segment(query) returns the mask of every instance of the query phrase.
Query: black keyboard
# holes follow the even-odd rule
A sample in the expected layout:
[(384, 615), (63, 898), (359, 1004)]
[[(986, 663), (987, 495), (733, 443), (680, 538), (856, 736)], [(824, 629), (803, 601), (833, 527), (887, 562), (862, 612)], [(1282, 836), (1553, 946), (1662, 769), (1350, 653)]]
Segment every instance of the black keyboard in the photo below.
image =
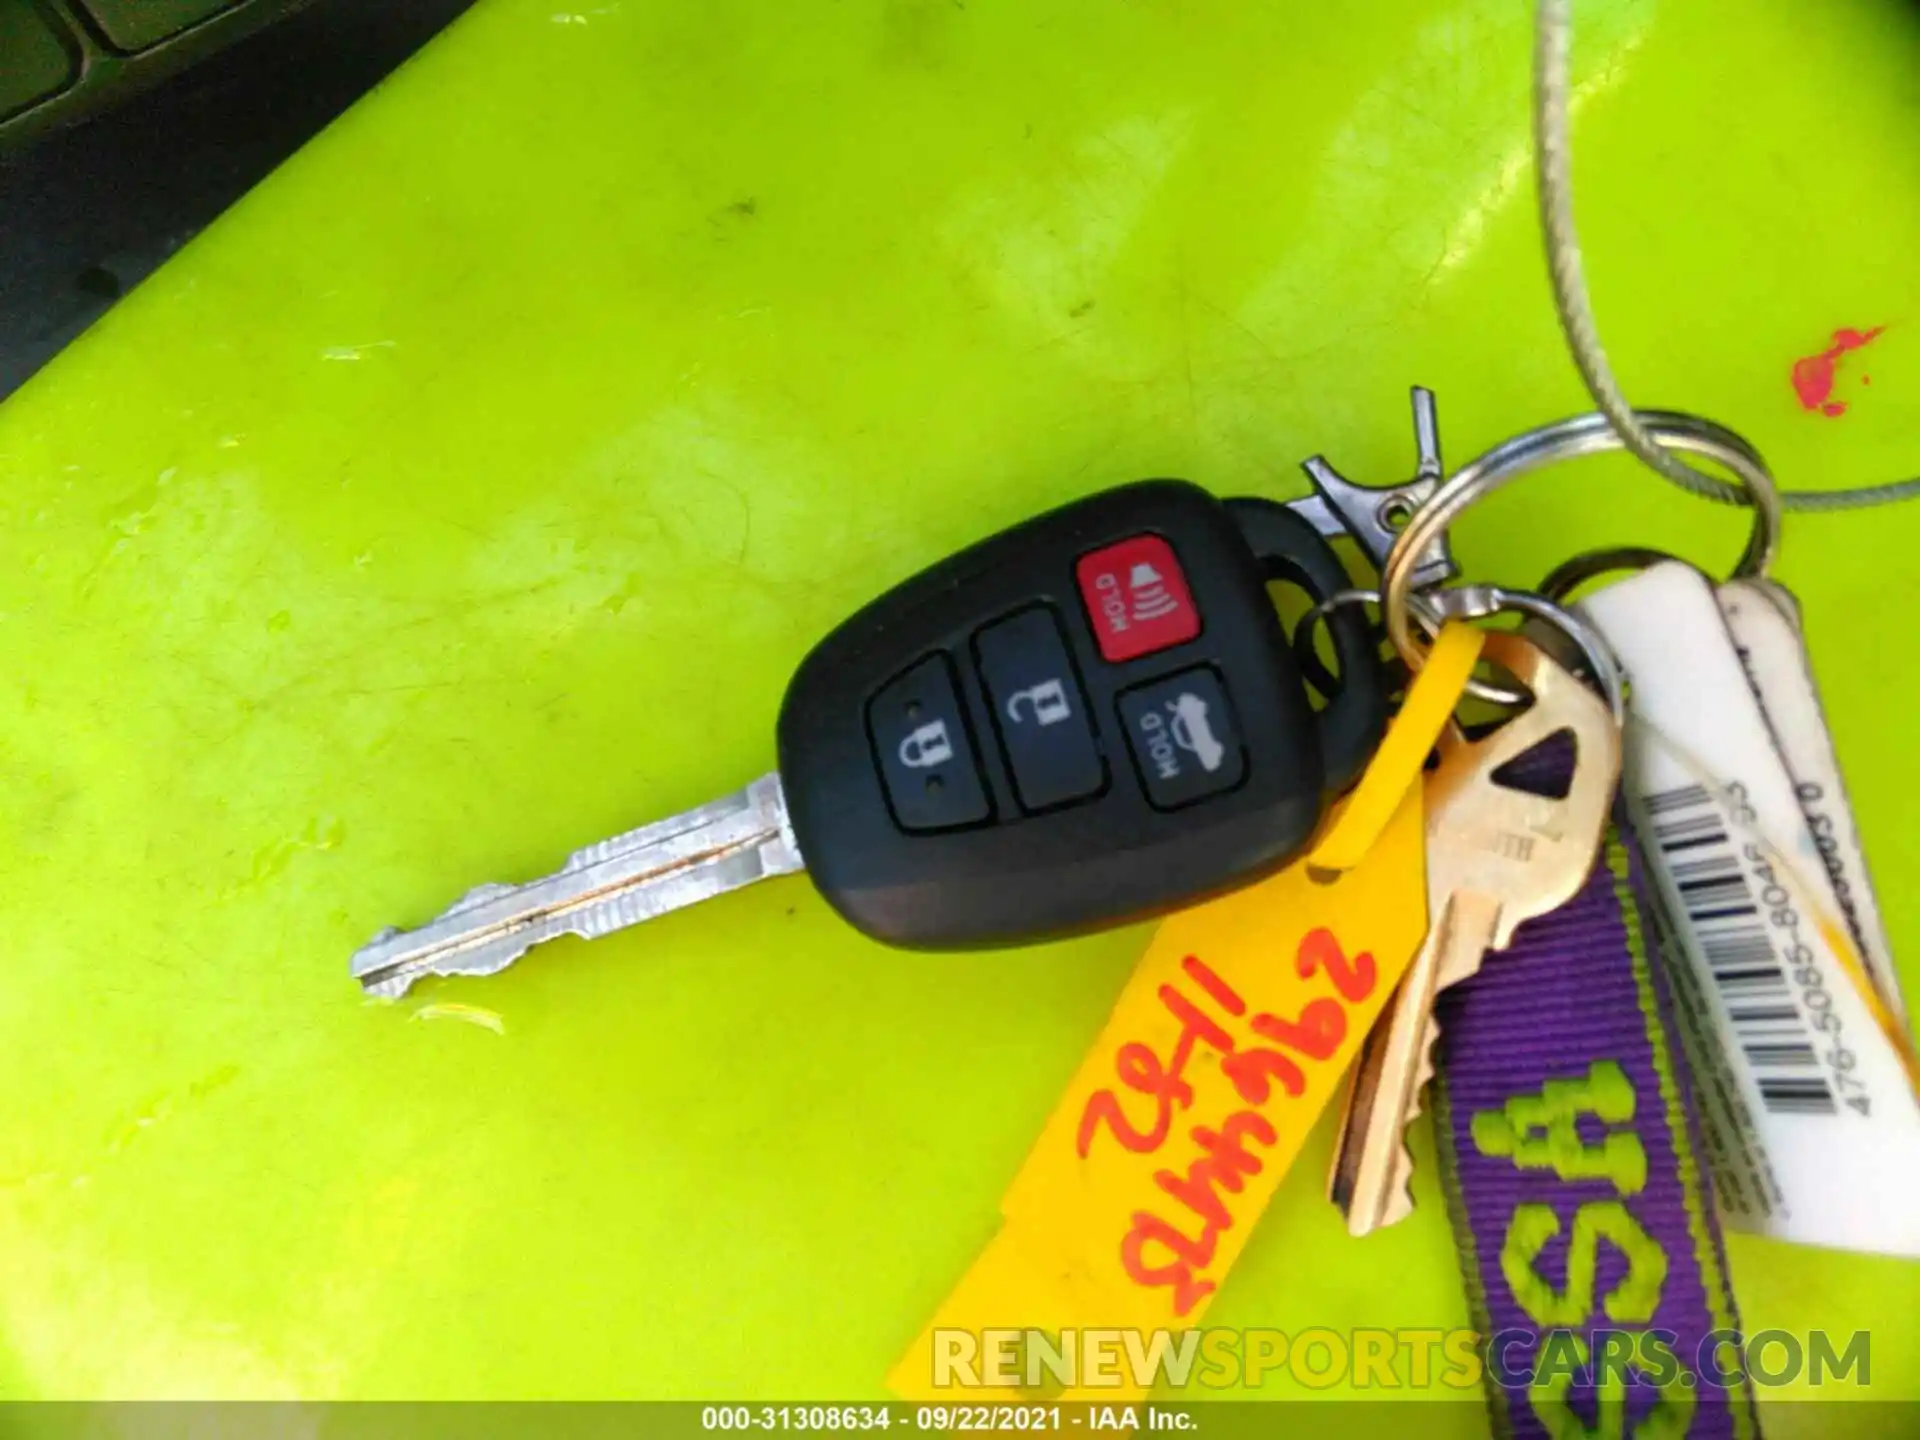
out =
[(188, 65), (303, 4), (306, 0), (0, 0), (0, 154), (13, 149), (33, 134), (77, 118)]

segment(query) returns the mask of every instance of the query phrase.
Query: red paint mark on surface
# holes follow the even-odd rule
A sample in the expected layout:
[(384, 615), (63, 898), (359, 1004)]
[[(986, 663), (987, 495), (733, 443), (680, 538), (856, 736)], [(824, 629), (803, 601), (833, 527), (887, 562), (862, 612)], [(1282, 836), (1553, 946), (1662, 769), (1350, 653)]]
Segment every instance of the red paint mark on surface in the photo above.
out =
[(1863, 348), (1881, 334), (1885, 327), (1879, 326), (1865, 331), (1845, 328), (1834, 331), (1831, 345), (1824, 351), (1795, 361), (1791, 373), (1791, 381), (1803, 407), (1830, 417), (1842, 416), (1848, 408), (1846, 402), (1832, 399), (1838, 363), (1849, 352)]

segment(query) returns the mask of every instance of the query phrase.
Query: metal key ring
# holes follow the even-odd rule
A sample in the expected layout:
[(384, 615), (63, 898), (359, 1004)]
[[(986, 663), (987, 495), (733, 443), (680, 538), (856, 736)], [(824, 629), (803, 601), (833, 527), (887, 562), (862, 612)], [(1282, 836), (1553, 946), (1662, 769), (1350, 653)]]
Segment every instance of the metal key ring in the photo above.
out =
[[(1428, 592), (1419, 597), (1426, 609), (1436, 610), (1448, 619), (1482, 619), (1510, 609), (1552, 627), (1573, 644), (1586, 661), (1593, 678), (1609, 706), (1616, 723), (1625, 724), (1625, 678), (1611, 646), (1597, 628), (1559, 604), (1534, 592), (1481, 583)], [(1468, 690), (1481, 698), (1504, 704), (1524, 704), (1532, 698), (1527, 692), (1469, 679)]]
[[(1293, 629), (1292, 647), (1297, 667), (1316, 692), (1329, 698), (1340, 688), (1340, 679), (1321, 658), (1315, 646), (1315, 628), (1337, 609), (1353, 605), (1381, 605), (1381, 593), (1376, 589), (1355, 587), (1335, 591), (1305, 611)], [(1410, 599), (1415, 618), (1430, 640), (1437, 634), (1443, 619), (1425, 602), (1421, 591), (1416, 590)], [(1390, 685), (1396, 691), (1404, 686), (1407, 676), (1403, 662), (1394, 661), (1401, 669)]]
[[(1315, 644), (1317, 627), (1340, 608), (1361, 604), (1380, 605), (1380, 594), (1376, 589), (1348, 588), (1333, 592), (1303, 613), (1292, 632), (1291, 647), (1297, 668), (1315, 692), (1330, 699), (1341, 688), (1341, 680), (1320, 656)], [(1407, 676), (1404, 663), (1395, 658), (1389, 670), (1389, 692), (1396, 693), (1405, 687)], [(1415, 593), (1416, 619), (1426, 624)], [(1431, 636), (1439, 623), (1436, 618), (1426, 632)], [(1369, 632), (1380, 634), (1378, 627), (1369, 622)]]
[[(1623, 443), (1603, 414), (1591, 413), (1548, 424), (1508, 440), (1461, 468), (1417, 511), (1398, 538), (1382, 570), (1383, 613), (1388, 636), (1408, 667), (1418, 670), (1426, 654), (1411, 632), (1409, 608), (1415, 559), (1475, 502), (1519, 476), (1561, 461), (1622, 448)], [(1777, 488), (1758, 453), (1739, 434), (1704, 418), (1676, 412), (1636, 411), (1644, 427), (1670, 447), (1718, 461), (1745, 485), (1755, 513), (1754, 529), (1733, 574), (1740, 577), (1765, 575), (1777, 552), (1782, 514)], [(1471, 693), (1501, 703), (1516, 703), (1513, 692), (1471, 680)], [(1430, 601), (1447, 592), (1428, 591)], [(1509, 599), (1526, 592), (1508, 591)]]
[[(1302, 616), (1295, 628), (1296, 641), (1304, 636), (1310, 639), (1313, 628), (1336, 609), (1359, 604), (1379, 606), (1383, 603), (1382, 593), (1378, 589), (1354, 587), (1335, 591), (1309, 608)], [(1427, 591), (1415, 590), (1409, 597), (1408, 603), (1415, 617), (1431, 637), (1436, 632), (1445, 617), (1441, 609), (1433, 604)]]
[[(1624, 682), (1617, 658), (1598, 630), (1554, 601), (1532, 592), (1510, 590), (1496, 585), (1478, 584), (1437, 591), (1414, 591), (1408, 599), (1414, 618), (1430, 640), (1447, 618), (1482, 619), (1505, 610), (1514, 610), (1557, 629), (1584, 656), (1618, 723), (1624, 721)], [(1311, 683), (1324, 695), (1337, 683), (1313, 649), (1313, 627), (1333, 610), (1349, 604), (1380, 604), (1383, 598), (1378, 590), (1354, 588), (1334, 592), (1308, 610), (1295, 628), (1294, 647), (1297, 661)], [(1530, 697), (1523, 692), (1474, 681), (1486, 694), (1482, 696), (1507, 704), (1524, 704)]]
[(1565, 603), (1572, 593), (1588, 581), (1616, 572), (1641, 570), (1655, 564), (1671, 561), (1685, 563), (1671, 553), (1653, 547), (1619, 546), (1583, 552), (1557, 566), (1545, 576), (1536, 588), (1536, 593), (1555, 603)]

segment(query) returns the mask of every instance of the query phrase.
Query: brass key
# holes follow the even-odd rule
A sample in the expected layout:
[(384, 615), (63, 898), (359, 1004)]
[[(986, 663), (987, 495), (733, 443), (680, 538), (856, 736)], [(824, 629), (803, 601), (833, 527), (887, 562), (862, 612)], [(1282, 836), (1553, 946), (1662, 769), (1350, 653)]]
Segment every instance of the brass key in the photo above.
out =
[[(1411, 1158), (1404, 1137), (1433, 1071), (1434, 999), (1440, 991), (1476, 973), (1487, 953), (1508, 947), (1519, 924), (1560, 907), (1576, 894), (1597, 860), (1620, 770), (1621, 738), (1606, 703), (1536, 646), (1516, 634), (1489, 634), (1484, 651), (1535, 696), (1531, 707), (1483, 739), (1469, 741), (1455, 729), (1442, 738), (1439, 763), (1426, 780), (1427, 877), (1430, 929), (1382, 1019), (1369, 1035), (1357, 1063), (1329, 1184), (1330, 1198), (1343, 1209), (1350, 1233), (1361, 1236), (1411, 1213)], [(1577, 756), (1568, 795), (1558, 799), (1534, 795), (1494, 782), (1494, 771), (1563, 731), (1571, 734)]]

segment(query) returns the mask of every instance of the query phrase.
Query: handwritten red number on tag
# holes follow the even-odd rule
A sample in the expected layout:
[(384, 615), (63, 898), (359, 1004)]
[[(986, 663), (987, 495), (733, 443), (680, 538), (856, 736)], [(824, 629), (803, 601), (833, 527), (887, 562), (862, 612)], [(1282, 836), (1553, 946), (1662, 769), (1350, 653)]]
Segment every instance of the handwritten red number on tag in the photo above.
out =
[(1154, 1097), (1157, 1103), (1152, 1129), (1143, 1132), (1132, 1125), (1112, 1090), (1099, 1090), (1088, 1100), (1077, 1132), (1076, 1149), (1082, 1160), (1088, 1157), (1095, 1133), (1103, 1121), (1123, 1149), (1136, 1154), (1154, 1153), (1165, 1141), (1173, 1123), (1175, 1108), (1185, 1109), (1191, 1103), (1192, 1089), (1180, 1076), (1186, 1056), (1176, 1050), (1174, 1069), (1168, 1070), (1148, 1045), (1131, 1041), (1116, 1052), (1115, 1070), (1128, 1089)]
[(1252, 1028), (1260, 1035), (1314, 1060), (1327, 1060), (1337, 1051), (1347, 1032), (1346, 1012), (1338, 1001), (1323, 997), (1309, 1002), (1303, 1009), (1298, 1022), (1288, 1022), (1272, 1014), (1262, 1013), (1251, 1021)]
[(1169, 1196), (1182, 1202), (1206, 1223), (1210, 1231), (1231, 1228), (1233, 1218), (1214, 1187), (1236, 1194), (1244, 1190), (1247, 1177), (1262, 1172), (1263, 1162), (1245, 1148), (1248, 1137), (1269, 1146), (1278, 1138), (1272, 1126), (1255, 1111), (1240, 1111), (1229, 1117), (1221, 1132), (1199, 1125), (1190, 1134), (1205, 1153), (1191, 1163), (1184, 1180), (1168, 1169), (1156, 1172), (1155, 1181)]
[[(1102, 1121), (1122, 1147), (1132, 1153), (1147, 1154), (1158, 1150), (1168, 1137), (1176, 1111), (1190, 1107), (1194, 1092), (1183, 1076), (1198, 1040), (1224, 1056), (1234, 1053), (1234, 1037), (1172, 985), (1159, 986), (1158, 996), (1171, 1014), (1182, 1023), (1182, 1033), (1169, 1063), (1163, 1063), (1150, 1046), (1138, 1041), (1124, 1044), (1115, 1055), (1115, 1072), (1126, 1088), (1153, 1098), (1157, 1104), (1151, 1128), (1142, 1130), (1129, 1121), (1118, 1097), (1110, 1090), (1096, 1091), (1084, 1108), (1076, 1138), (1076, 1151), (1084, 1160)], [(1196, 958), (1189, 956), (1182, 964), (1187, 973), (1232, 1016), (1245, 1015), (1246, 1003), (1228, 984)]]
[[(1236, 1017), (1245, 1015), (1246, 1002), (1223, 980), (1195, 956), (1189, 955), (1182, 960), (1182, 969), (1205, 989), (1224, 1010)], [(1164, 998), (1167, 987), (1163, 987), (1161, 993)]]
[(1289, 1057), (1273, 1049), (1256, 1047), (1238, 1053), (1224, 1062), (1222, 1068), (1242, 1099), (1253, 1105), (1266, 1104), (1271, 1096), (1271, 1082), (1276, 1079), (1289, 1096), (1296, 1097), (1304, 1092), (1306, 1081), (1304, 1070)]
[[(1181, 1077), (1199, 1041), (1221, 1055), (1221, 1071), (1250, 1108), (1268, 1104), (1275, 1083), (1292, 1098), (1304, 1094), (1307, 1079), (1301, 1061), (1326, 1062), (1338, 1052), (1350, 1029), (1345, 1006), (1368, 999), (1378, 984), (1378, 968), (1369, 951), (1348, 957), (1331, 931), (1320, 927), (1302, 938), (1294, 962), (1302, 980), (1323, 973), (1339, 998), (1321, 996), (1308, 1001), (1294, 1021), (1263, 1011), (1245, 1022), (1253, 1033), (1273, 1045), (1241, 1048), (1232, 1034), (1173, 985), (1161, 985), (1157, 996), (1183, 1028), (1170, 1065), (1163, 1067), (1150, 1048), (1136, 1041), (1120, 1047), (1115, 1070), (1126, 1087), (1158, 1098), (1159, 1108), (1152, 1130), (1143, 1133), (1127, 1122), (1113, 1091), (1099, 1091), (1088, 1101), (1079, 1132), (1079, 1154), (1086, 1158), (1094, 1132), (1103, 1120), (1122, 1145), (1135, 1153), (1155, 1152), (1169, 1137), (1176, 1111), (1191, 1107), (1193, 1088)], [(1145, 1210), (1135, 1212), (1120, 1248), (1127, 1275), (1143, 1287), (1170, 1287), (1176, 1315), (1187, 1315), (1217, 1288), (1213, 1281), (1200, 1278), (1235, 1219), (1225, 1197), (1243, 1192), (1250, 1178), (1263, 1172), (1265, 1162), (1249, 1146), (1271, 1147), (1278, 1132), (1255, 1107), (1230, 1114), (1218, 1130), (1196, 1124), (1187, 1136), (1200, 1151), (1182, 1175), (1170, 1168), (1155, 1171), (1154, 1182), (1202, 1223), (1197, 1237), (1191, 1237), (1164, 1217)], [(1183, 971), (1232, 1018), (1246, 1017), (1244, 999), (1196, 956), (1183, 959)], [(1149, 1263), (1155, 1249), (1166, 1259)]]
[[(1219, 1231), (1211, 1226), (1204, 1228), (1198, 1241), (1190, 1240), (1167, 1221), (1143, 1210), (1134, 1214), (1131, 1227), (1121, 1243), (1122, 1259), (1129, 1276), (1144, 1287), (1165, 1286), (1172, 1287), (1176, 1314), (1185, 1316), (1218, 1287), (1213, 1281), (1195, 1280), (1195, 1272), (1205, 1268), (1213, 1259)], [(1157, 1244), (1173, 1257), (1168, 1263), (1149, 1267), (1144, 1253), (1148, 1244)]]
[(1301, 978), (1309, 978), (1322, 967), (1342, 999), (1350, 1003), (1357, 1003), (1369, 997), (1376, 987), (1378, 975), (1376, 963), (1371, 953), (1364, 951), (1348, 960), (1333, 932), (1323, 927), (1309, 932), (1302, 940), (1296, 956), (1296, 971)]

